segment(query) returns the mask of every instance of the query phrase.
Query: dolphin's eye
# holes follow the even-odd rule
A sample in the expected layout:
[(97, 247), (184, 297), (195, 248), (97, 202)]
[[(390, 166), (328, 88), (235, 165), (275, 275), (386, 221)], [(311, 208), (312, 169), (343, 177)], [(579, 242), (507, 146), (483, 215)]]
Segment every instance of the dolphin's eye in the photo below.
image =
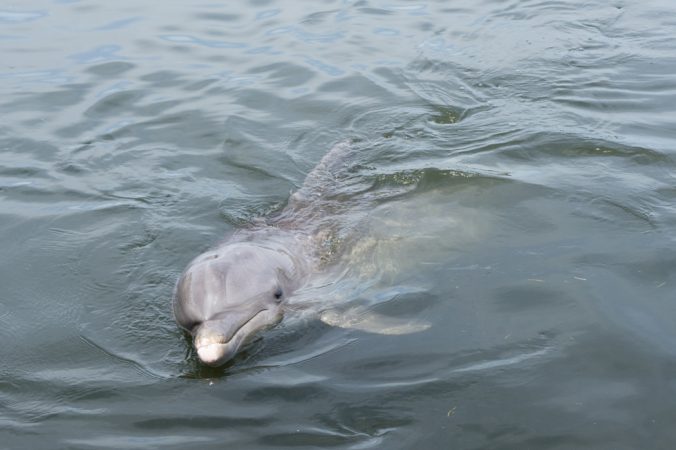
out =
[(283, 292), (281, 288), (277, 288), (274, 293), (275, 300), (276, 299), (281, 299), (283, 295)]

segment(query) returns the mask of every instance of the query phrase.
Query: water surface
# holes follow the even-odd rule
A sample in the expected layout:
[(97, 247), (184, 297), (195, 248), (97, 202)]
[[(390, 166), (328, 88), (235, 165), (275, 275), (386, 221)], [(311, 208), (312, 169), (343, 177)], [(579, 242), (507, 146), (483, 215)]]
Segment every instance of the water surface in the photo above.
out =
[[(672, 448), (674, 440), (676, 374), (675, 227), (676, 7), (667, 0), (566, 2), (533, 0), (431, 2), (254, 0), (237, 3), (35, 1), (0, 6), (0, 242), (3, 256), (0, 260), (0, 435), (6, 448), (348, 448), (515, 448), (599, 449)], [(366, 308), (384, 315), (430, 323), (429, 330), (408, 335), (388, 336), (330, 327), (309, 318), (286, 320), (221, 370), (201, 367), (172, 319), (170, 301), (175, 280), (190, 259), (254, 219), (277, 211), (333, 143), (353, 139), (356, 153), (344, 194), (347, 202), (368, 195), (374, 206), (342, 215), (353, 233), (338, 240), (341, 255), (303, 296)]]

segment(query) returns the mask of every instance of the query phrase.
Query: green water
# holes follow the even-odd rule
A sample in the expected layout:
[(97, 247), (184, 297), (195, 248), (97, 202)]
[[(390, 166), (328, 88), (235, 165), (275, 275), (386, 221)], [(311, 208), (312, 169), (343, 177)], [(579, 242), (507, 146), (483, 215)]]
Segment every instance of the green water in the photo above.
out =
[[(676, 411), (676, 171), (676, 5), (667, 0), (578, 2), (515, 0), (432, 2), (251, 0), (244, 2), (33, 1), (0, 5), (0, 310), (0, 449), (290, 448), (399, 449), (668, 449), (674, 447)], [(339, 258), (302, 294), (320, 304), (326, 300), (432, 325), (423, 332), (395, 336), (331, 327), (307, 317), (284, 320), (221, 370), (201, 367), (171, 316), (171, 293), (177, 277), (191, 259), (257, 218), (278, 210), (333, 143), (353, 139), (355, 154), (343, 195), (347, 205), (367, 199), (373, 206), (338, 217), (353, 233), (331, 242)]]

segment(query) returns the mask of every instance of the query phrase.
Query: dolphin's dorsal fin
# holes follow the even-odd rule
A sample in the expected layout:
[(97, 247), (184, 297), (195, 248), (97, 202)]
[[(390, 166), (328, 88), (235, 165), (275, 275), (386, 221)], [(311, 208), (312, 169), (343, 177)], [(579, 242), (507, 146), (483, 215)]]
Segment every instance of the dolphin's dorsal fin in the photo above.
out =
[(354, 329), (371, 333), (389, 335), (402, 335), (420, 332), (428, 329), (432, 326), (429, 323), (415, 320), (396, 318), (382, 315), (360, 308), (356, 308), (346, 311), (340, 311), (333, 309), (323, 311), (320, 315), (320, 320), (329, 325), (342, 328)]

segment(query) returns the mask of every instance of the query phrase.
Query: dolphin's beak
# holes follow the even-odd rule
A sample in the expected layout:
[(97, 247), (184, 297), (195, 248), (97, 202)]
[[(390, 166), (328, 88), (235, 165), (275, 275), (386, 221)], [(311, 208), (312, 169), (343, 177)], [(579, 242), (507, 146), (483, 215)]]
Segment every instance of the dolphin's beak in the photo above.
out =
[(219, 332), (218, 328), (208, 325), (200, 325), (194, 333), (194, 345), (200, 360), (204, 363), (211, 366), (218, 366), (232, 358), (239, 348), (242, 339), (237, 336), (230, 336), (230, 340), (225, 334)]
[(204, 346), (197, 348), (198, 356), (202, 362), (208, 365), (217, 364), (220, 360), (224, 359), (225, 353), (225, 349), (223, 344), (211, 344)]
[(196, 347), (199, 359), (204, 363), (211, 366), (217, 366), (232, 358), (235, 352), (227, 344), (215, 343), (205, 344)]
[(255, 311), (232, 311), (226, 314), (222, 314), (219, 318), (203, 322), (193, 330), (194, 345), (200, 360), (204, 363), (211, 366), (220, 366), (232, 358), (239, 351), (240, 347), (250, 341), (261, 329), (269, 327), (277, 323), (281, 318), (280, 309), (266, 309)]

